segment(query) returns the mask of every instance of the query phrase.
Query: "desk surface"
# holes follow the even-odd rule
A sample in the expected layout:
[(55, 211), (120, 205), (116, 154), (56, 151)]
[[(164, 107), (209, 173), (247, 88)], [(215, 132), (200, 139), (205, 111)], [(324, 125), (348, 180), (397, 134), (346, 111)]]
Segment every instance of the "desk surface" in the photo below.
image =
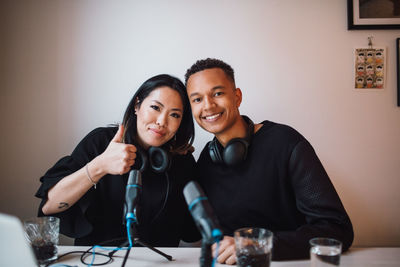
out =
[[(161, 256), (147, 248), (139, 247), (133, 247), (125, 266), (144, 267), (164, 266), (175, 267), (182, 267), (199, 266), (200, 248), (158, 248), (163, 252), (172, 256), (175, 260), (170, 262)], [(396, 267), (400, 266), (400, 247), (394, 248), (352, 248), (341, 256), (341, 266), (379, 267), (377, 266)], [(283, 262), (272, 261), (271, 267), (277, 267), (281, 266), (287, 267), (291, 266), (295, 267), (310, 266), (310, 260), (303, 260), (299, 261), (281, 261)], [(80, 262), (80, 254), (71, 254), (60, 259), (58, 263), (62, 263), (75, 266), (87, 266)], [(103, 266), (107, 267), (112, 267), (121, 266), (125, 251), (119, 251), (114, 256), (114, 262)], [(87, 247), (59, 246), (59, 255), (72, 251), (79, 250), (83, 251), (89, 248)], [(96, 256), (95, 260), (104, 260), (104, 258), (101, 259), (100, 256)], [(91, 255), (86, 259), (89, 263), (91, 260)], [(223, 266), (227, 267), (228, 265), (217, 264), (216, 266)], [(96, 250), (96, 252), (101, 252), (101, 250)]]

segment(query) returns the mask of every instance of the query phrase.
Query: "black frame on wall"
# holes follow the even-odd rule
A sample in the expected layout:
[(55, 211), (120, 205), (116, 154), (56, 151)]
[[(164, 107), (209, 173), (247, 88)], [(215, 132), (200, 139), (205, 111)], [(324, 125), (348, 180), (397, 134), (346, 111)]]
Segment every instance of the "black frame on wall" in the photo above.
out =
[(396, 41), (396, 52), (397, 58), (396, 56), (397, 66), (397, 88), (398, 86), (397, 95), (397, 106), (399, 106), (400, 108), (400, 38), (397, 38)]
[[(353, 21), (355, 21), (355, 15), (356, 17), (354, 6), (355, 4), (359, 4), (361, 0), (347, 0), (348, 23), (348, 30), (359, 30), (380, 29), (400, 29), (400, 22), (396, 24), (373, 24), (373, 22), (370, 23), (372, 24), (358, 24)], [(378, 18), (371, 20), (374, 21), (379, 21), (379, 18)], [(396, 20), (398, 20), (397, 17)]]

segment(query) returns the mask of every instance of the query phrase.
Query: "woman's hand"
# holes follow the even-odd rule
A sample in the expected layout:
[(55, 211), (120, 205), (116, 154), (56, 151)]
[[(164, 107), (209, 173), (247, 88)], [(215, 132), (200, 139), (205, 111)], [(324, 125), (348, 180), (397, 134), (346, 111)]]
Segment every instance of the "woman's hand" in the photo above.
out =
[(45, 215), (61, 212), (67, 209), (73, 205), (96, 183), (106, 174), (119, 174), (121, 175), (128, 172), (135, 161), (136, 155), (136, 148), (134, 145), (122, 143), (124, 128), (121, 124), (116, 134), (113, 138), (104, 152), (95, 158), (86, 165), (77, 171), (65, 177), (49, 190), (48, 195), (48, 199), (42, 210)]
[(136, 155), (137, 150), (135, 146), (131, 144), (126, 144), (122, 142), (124, 130), (124, 126), (120, 125), (118, 130), (116, 134), (110, 142), (108, 146), (105, 151), (96, 158), (94, 163), (96, 163), (97, 167), (102, 170), (104, 176), (106, 174), (111, 174), (115, 175), (117, 174), (121, 175), (127, 173), (135, 163)]

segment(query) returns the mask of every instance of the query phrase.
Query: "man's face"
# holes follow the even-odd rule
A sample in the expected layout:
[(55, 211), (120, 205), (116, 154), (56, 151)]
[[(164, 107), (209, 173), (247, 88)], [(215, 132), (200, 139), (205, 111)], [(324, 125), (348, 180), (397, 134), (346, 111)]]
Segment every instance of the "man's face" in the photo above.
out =
[(218, 136), (218, 135), (225, 134), (232, 135), (229, 131), (236, 122), (240, 115), (238, 109), (241, 102), (241, 92), (239, 88), (235, 88), (234, 84), (226, 75), (222, 69), (216, 68), (211, 69), (207, 69), (196, 73), (190, 76), (187, 82), (187, 90), (191, 105), (193, 115), (199, 126), (205, 130)]

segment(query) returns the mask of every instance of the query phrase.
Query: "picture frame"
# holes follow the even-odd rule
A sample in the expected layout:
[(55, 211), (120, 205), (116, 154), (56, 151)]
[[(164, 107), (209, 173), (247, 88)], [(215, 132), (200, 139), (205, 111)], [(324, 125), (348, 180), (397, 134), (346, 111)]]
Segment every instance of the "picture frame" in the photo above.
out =
[(397, 71), (397, 105), (398, 106), (400, 107), (400, 38), (397, 38), (396, 41), (396, 53)]
[(386, 47), (369, 47), (367, 48), (356, 48), (354, 56), (355, 56), (354, 61), (354, 88), (358, 91), (369, 91), (373, 90), (382, 91), (386, 86)]
[(384, 5), (379, 1), (357, 0), (347, 0), (348, 22), (348, 30), (360, 30), (383, 29), (400, 29), (400, 1), (398, 0), (387, 1)]

